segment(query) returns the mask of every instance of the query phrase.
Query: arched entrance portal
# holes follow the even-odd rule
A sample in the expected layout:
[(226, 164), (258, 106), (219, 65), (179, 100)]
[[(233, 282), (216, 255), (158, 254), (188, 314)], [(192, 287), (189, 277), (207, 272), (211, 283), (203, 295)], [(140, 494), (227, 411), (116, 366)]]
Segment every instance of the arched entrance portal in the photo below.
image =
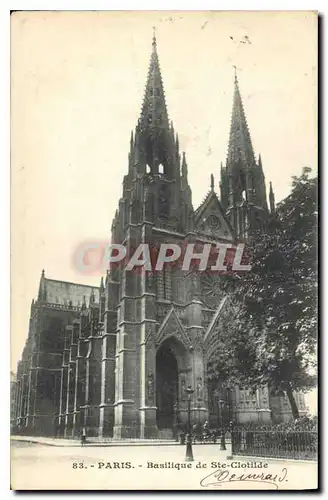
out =
[(160, 347), (156, 355), (156, 393), (157, 415), (157, 425), (158, 429), (172, 429), (174, 422), (174, 407), (178, 400), (178, 392), (179, 388), (178, 377), (178, 363), (173, 349), (169, 341), (165, 341)]

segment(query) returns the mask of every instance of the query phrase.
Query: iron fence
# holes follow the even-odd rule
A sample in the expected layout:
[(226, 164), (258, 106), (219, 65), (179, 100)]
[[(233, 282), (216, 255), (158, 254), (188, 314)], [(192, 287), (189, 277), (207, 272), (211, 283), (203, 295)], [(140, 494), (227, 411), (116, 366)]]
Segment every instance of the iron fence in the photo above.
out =
[(231, 433), (231, 437), (232, 453), (238, 455), (242, 455), (271, 458), (280, 458), (306, 460), (317, 460), (318, 438), (317, 430), (286, 430), (282, 431), (270, 429), (260, 430), (253, 430), (234, 428)]

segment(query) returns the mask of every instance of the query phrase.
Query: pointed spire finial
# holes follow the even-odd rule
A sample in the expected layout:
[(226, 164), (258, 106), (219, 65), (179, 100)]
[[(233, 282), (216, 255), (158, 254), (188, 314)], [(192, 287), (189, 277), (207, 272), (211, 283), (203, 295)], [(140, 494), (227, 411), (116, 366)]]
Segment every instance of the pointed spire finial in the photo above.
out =
[(164, 90), (159, 63), (155, 33), (154, 31), (152, 46), (152, 51), (150, 59), (149, 67), (140, 118), (140, 126), (142, 130), (147, 130), (156, 128), (169, 129), (168, 113), (167, 113)]
[(273, 213), (275, 212), (275, 198), (272, 186), (272, 182), (270, 180), (269, 187), (270, 185), (269, 194), (270, 212)]
[(45, 271), (46, 270), (42, 269), (42, 277), (46, 276), (45, 275)]
[(237, 68), (234, 64), (235, 73), (234, 88), (232, 112), (228, 149), (227, 163), (232, 169), (232, 165), (240, 162), (245, 165), (254, 166), (256, 163), (252, 144), (245, 113), (243, 106), (239, 85), (237, 78)]
[(237, 73), (237, 66), (235, 65), (233, 65), (234, 71), (234, 80), (236, 84), (238, 82)]
[(211, 172), (210, 181), (210, 186), (212, 191), (214, 191), (214, 176)]
[(153, 37), (152, 44), (155, 48), (156, 46), (156, 28), (157, 27), (153, 26)]
[(181, 169), (182, 175), (183, 177), (187, 178), (188, 172), (186, 160), (186, 156), (184, 150), (182, 153), (182, 171)]

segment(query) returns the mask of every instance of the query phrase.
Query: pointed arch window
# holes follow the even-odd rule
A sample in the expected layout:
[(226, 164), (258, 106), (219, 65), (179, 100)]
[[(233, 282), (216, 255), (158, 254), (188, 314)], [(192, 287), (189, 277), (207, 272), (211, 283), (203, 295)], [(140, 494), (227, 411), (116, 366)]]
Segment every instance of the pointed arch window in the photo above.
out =
[(157, 273), (157, 281), (156, 279), (157, 287), (157, 298), (160, 300), (172, 300), (172, 279), (171, 268), (168, 266), (164, 266), (162, 271)]
[(146, 173), (149, 174), (151, 173), (151, 169), (148, 163), (146, 166)]
[(164, 168), (164, 166), (161, 162), (158, 167), (158, 173), (162, 175), (165, 173)]

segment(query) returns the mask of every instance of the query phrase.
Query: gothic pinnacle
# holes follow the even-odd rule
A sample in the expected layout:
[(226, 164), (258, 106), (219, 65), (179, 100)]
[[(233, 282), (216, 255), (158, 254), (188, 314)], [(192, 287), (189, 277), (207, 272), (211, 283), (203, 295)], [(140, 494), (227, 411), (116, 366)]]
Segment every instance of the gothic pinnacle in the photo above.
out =
[(210, 186), (212, 191), (214, 191), (214, 177), (213, 173), (211, 173), (210, 178)]
[(182, 175), (186, 177), (187, 175), (187, 165), (185, 152), (183, 150), (182, 155)]
[(270, 211), (271, 213), (275, 212), (275, 198), (272, 186), (272, 182), (270, 180), (269, 187), (270, 185), (269, 192), (269, 197)]
[(153, 36), (152, 43), (153, 47), (156, 47), (157, 44), (156, 39), (156, 29), (154, 25), (153, 28)]

